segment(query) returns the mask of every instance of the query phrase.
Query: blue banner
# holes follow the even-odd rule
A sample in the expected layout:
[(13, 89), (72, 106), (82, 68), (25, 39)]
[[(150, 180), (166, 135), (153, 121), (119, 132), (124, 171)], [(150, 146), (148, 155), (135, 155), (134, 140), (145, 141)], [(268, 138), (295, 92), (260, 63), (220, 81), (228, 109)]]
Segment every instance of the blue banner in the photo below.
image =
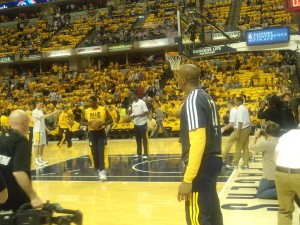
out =
[(33, 5), (34, 4), (53, 1), (55, 0), (22, 0), (20, 1), (13, 2), (9, 2), (1, 4), (0, 5), (0, 10), (14, 7), (23, 6)]
[(272, 28), (267, 28), (259, 30), (255, 30), (247, 31), (246, 34), (246, 43), (248, 46), (257, 45), (274, 44), (276, 43), (289, 42), (290, 36), (290, 34), (289, 27), (274, 27)]

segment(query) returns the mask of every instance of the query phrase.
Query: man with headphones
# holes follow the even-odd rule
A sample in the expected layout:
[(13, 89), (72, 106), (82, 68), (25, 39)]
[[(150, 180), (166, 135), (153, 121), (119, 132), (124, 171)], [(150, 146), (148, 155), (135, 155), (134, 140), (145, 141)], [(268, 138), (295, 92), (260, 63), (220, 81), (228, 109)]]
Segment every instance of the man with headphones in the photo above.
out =
[(273, 161), (275, 149), (278, 142), (278, 138), (280, 130), (280, 126), (276, 123), (269, 121), (266, 124), (266, 128), (264, 134), (263, 140), (257, 143), (257, 139), (259, 139), (262, 135), (262, 130), (256, 129), (253, 139), (250, 143), (249, 147), (251, 151), (255, 154), (262, 152), (263, 162), (263, 175), (257, 190), (257, 198), (264, 199), (277, 199), (277, 193), (275, 185), (275, 162)]

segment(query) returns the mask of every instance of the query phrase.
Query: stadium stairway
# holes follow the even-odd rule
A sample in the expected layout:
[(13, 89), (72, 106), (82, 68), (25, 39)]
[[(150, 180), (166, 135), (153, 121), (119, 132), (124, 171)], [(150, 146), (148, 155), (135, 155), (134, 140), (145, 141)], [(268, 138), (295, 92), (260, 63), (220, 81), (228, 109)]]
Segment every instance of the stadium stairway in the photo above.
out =
[(229, 17), (227, 25), (227, 31), (231, 31), (238, 30), (237, 26), (240, 18), (240, 13), (242, 4), (242, 0), (234, 0), (233, 2), (232, 0), (230, 11)]

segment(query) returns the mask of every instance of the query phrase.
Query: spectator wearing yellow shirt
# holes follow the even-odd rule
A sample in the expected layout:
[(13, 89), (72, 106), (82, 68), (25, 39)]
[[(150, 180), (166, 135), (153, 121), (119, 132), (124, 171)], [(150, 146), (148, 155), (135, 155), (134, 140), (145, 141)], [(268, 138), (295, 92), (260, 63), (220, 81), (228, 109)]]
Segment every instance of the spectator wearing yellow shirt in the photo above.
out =
[(0, 122), (1, 130), (2, 133), (6, 131), (9, 127), (9, 121), (8, 117), (10, 113), (10, 110), (5, 110), (2, 114), (0, 118)]
[(53, 64), (52, 69), (54, 75), (57, 75), (59, 70), (59, 68), (57, 64)]
[(119, 122), (122, 123), (124, 118), (127, 114), (125, 106), (122, 104), (119, 111), (119, 115), (120, 117)]
[(114, 105), (110, 105), (109, 108), (109, 113), (112, 118), (114, 124), (118, 123), (118, 114), (116, 110), (115, 111), (115, 106)]

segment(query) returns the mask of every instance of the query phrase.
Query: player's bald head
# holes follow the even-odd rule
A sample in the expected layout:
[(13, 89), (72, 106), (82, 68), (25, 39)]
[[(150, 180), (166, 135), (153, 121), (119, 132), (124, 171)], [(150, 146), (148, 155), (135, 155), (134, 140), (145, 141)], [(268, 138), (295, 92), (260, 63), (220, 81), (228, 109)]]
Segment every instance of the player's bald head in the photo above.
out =
[(25, 123), (29, 121), (29, 117), (25, 111), (21, 110), (15, 110), (10, 114), (9, 119), (11, 125), (14, 124), (18, 124), (22, 123), (26, 122)]
[(179, 75), (185, 78), (188, 83), (194, 83), (198, 84), (198, 83), (200, 76), (200, 71), (197, 66), (196, 66), (192, 64), (184, 64), (179, 67), (177, 71)]

